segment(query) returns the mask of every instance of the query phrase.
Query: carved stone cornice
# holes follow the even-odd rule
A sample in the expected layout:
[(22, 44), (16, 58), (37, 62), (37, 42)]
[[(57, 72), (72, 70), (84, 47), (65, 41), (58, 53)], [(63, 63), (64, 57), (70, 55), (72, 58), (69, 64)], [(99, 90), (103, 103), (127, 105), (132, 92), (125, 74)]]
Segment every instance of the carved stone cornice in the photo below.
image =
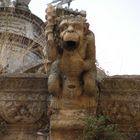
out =
[(41, 26), (45, 26), (43, 21), (35, 15), (28, 11), (23, 10), (10, 7), (0, 7), (0, 13), (2, 14), (6, 14), (7, 13), (9, 15), (13, 16), (17, 14), (18, 16), (18, 17), (22, 18), (23, 16), (23, 19), (29, 19), (27, 20), (34, 22), (32, 23), (36, 22), (36, 23)]
[(0, 7), (0, 31), (1, 33), (6, 32), (11, 33), (25, 37), (29, 38), (30, 39), (35, 40), (33, 41), (43, 46), (46, 42), (45, 33), (44, 28), (45, 30), (45, 23), (39, 18), (30, 12), (28, 11), (23, 10), (10, 7)]
[[(140, 76), (136, 76), (135, 75), (131, 76), (116, 76), (108, 77), (101, 81), (100, 85), (101, 91), (106, 91), (113, 90), (115, 93), (115, 91), (118, 92), (119, 90), (124, 92), (125, 91), (135, 91), (140, 90)], [(127, 94), (129, 94), (128, 92)]]

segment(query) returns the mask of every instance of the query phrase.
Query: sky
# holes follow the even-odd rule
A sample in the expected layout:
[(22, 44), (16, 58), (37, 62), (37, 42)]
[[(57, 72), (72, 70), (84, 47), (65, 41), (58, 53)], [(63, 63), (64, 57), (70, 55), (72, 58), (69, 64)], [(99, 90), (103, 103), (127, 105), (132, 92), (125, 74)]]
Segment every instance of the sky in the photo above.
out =
[[(125, 74), (132, 75), (140, 75), (140, 0), (76, 0), (71, 3), (71, 8), (76, 9), (82, 10), (86, 10), (87, 14), (87, 19), (90, 24), (90, 29), (94, 32), (96, 41), (96, 58), (99, 64), (99, 66), (111, 75), (121, 75)], [(29, 7), (30, 7), (31, 12), (39, 17), (44, 21), (45, 21), (45, 10), (47, 7), (47, 3), (51, 2), (51, 0), (31, 0)]]

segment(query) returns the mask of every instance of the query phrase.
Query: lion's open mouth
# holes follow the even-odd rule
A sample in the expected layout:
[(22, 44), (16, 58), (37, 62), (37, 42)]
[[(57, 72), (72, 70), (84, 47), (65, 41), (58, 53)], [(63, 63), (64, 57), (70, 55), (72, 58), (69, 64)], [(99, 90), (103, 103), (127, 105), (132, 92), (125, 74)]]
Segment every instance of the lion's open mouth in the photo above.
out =
[(65, 49), (69, 51), (73, 51), (74, 50), (78, 47), (78, 43), (74, 41), (65, 41), (63, 46), (64, 48)]

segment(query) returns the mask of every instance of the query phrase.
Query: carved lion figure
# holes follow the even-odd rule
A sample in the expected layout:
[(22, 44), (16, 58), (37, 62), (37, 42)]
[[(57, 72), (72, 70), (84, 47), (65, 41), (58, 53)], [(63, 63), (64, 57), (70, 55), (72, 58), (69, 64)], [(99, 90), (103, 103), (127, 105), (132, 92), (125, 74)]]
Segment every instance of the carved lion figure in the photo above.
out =
[(51, 50), (50, 52), (48, 48), (48, 55), (54, 55), (55, 53), (55, 57), (51, 63), (48, 80), (48, 88), (49, 92), (59, 97), (63, 96), (70, 97), (77, 97), (81, 95), (81, 94), (85, 94), (90, 96), (94, 96), (96, 92), (96, 76), (95, 55), (95, 38), (93, 33), (89, 30), (89, 26), (84, 17), (80, 15), (74, 16), (76, 15), (68, 15), (60, 19), (55, 22), (53, 31), (54, 39), (54, 43), (49, 46), (50, 44), (47, 46), (55, 48), (55, 51)]

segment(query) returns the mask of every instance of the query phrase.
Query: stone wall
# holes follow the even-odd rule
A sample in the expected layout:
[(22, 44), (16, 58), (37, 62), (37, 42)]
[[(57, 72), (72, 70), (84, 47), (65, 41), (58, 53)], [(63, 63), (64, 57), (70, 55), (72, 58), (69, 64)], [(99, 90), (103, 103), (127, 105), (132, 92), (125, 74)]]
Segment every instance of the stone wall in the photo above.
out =
[[(2, 118), (0, 121), (0, 125), (2, 121), (5, 121), (6, 123), (5, 133), (0, 133), (0, 139), (3, 140), (39, 140), (37, 132), (41, 129), (45, 128), (48, 124), (49, 125), (47, 113), (49, 101), (49, 95), (47, 91), (47, 88), (46, 83), (47, 79), (46, 75), (28, 74), (18, 74), (12, 75), (8, 74), (6, 75), (0, 76), (0, 116)], [(0, 132), (2, 132), (2, 128), (0, 128)], [(47, 131), (45, 134), (47, 135)]]
[(122, 76), (118, 76), (108, 77), (104, 79), (99, 83), (100, 97), (100, 110), (102, 113), (104, 115), (108, 117), (110, 121), (111, 122), (118, 125), (118, 129), (121, 131), (130, 135), (131, 134), (135, 134), (140, 132), (140, 88), (140, 76), (133, 76), (135, 75), (129, 76), (126, 75)]

